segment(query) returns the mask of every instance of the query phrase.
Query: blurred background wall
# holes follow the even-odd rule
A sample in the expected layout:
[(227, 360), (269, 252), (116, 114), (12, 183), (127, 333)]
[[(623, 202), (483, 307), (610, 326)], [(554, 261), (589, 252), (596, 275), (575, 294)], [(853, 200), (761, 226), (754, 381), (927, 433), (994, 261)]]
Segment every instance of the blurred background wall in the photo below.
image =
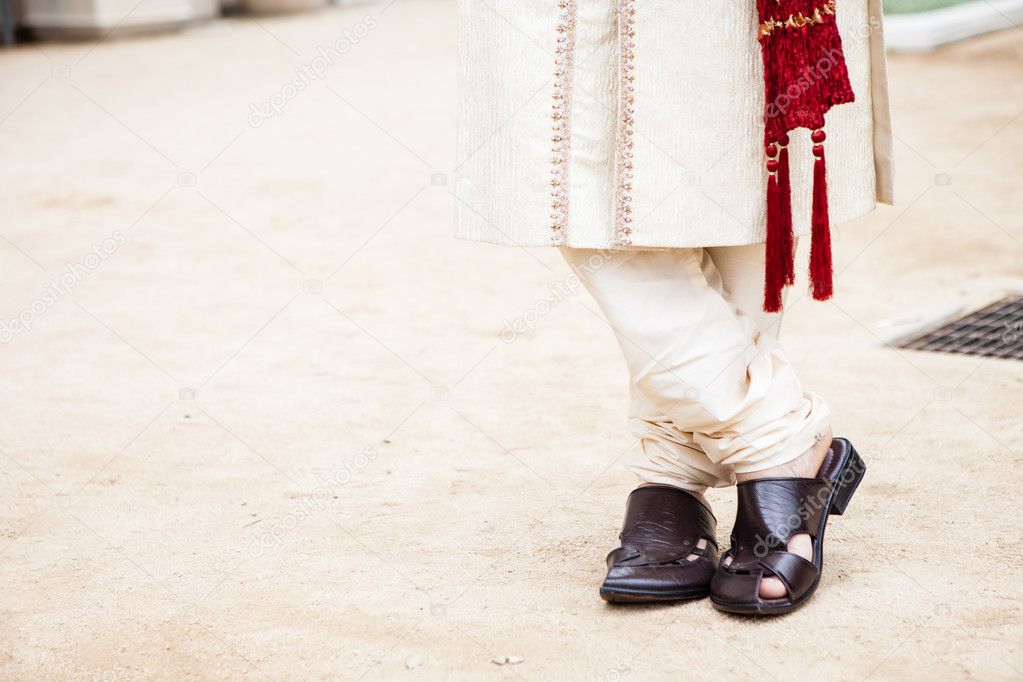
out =
[[(75, 40), (182, 29), (197, 22), (210, 21), (226, 14), (239, 13), (271, 14), (313, 11), (332, 5), (349, 5), (376, 0), (140, 0), (0, 0), (0, 18), (3, 24), (3, 42), (10, 45), (17, 40)], [(930, 49), (975, 35), (1019, 25), (1023, 20), (1023, 0), (883, 0), (890, 25), (887, 30), (890, 48), (897, 51), (917, 51)]]
[(276, 14), (318, 10), (331, 5), (352, 5), (373, 0), (140, 0), (23, 0), (0, 0), (4, 32), (4, 42), (9, 45), (16, 40), (76, 40), (182, 29), (198, 22), (210, 21), (221, 16), (240, 12), (263, 14)]

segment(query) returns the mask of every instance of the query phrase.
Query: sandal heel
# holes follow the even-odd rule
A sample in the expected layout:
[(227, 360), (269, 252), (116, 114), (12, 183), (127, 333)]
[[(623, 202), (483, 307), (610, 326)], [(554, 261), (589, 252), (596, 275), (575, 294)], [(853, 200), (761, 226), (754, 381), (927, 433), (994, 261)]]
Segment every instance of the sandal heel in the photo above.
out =
[(854, 493), (865, 475), (866, 465), (850, 443), (850, 456), (836, 478), (835, 489), (830, 506), (829, 514), (842, 515), (847, 507)]

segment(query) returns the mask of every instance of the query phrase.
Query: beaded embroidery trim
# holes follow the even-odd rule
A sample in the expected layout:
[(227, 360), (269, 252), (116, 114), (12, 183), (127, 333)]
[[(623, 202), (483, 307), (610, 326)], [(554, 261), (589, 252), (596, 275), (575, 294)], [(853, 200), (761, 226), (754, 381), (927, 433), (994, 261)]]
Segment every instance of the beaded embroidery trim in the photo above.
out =
[(615, 165), (615, 189), (614, 244), (619, 245), (631, 245), (633, 212), (632, 205), (633, 158), (634, 136), (634, 103), (635, 13), (634, 0), (619, 0), (618, 6), (619, 22), (619, 108)]
[(560, 11), (557, 32), (552, 112), (551, 185), (552, 189), (551, 238), (552, 245), (559, 246), (566, 244), (568, 225), (572, 91), (573, 90), (576, 18), (576, 0), (559, 0)]
[(836, 8), (836, 0), (827, 0), (822, 6), (814, 10), (813, 15), (806, 15), (802, 13), (790, 14), (788, 18), (783, 20), (769, 20), (759, 24), (759, 36), (769, 36), (775, 31), (783, 28), (787, 29), (800, 28), (807, 25), (822, 24), (825, 20), (825, 15), (834, 15)]

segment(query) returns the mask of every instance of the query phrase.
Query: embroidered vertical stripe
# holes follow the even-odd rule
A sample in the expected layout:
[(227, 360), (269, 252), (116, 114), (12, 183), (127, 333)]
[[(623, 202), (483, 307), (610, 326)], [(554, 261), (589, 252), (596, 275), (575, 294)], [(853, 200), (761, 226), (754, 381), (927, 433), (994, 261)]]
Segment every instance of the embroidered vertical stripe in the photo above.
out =
[(614, 207), (614, 245), (631, 245), (633, 215), (632, 198), (635, 98), (635, 11), (634, 0), (619, 0), (618, 9), (619, 52), (618, 115), (616, 138)]
[(551, 241), (552, 245), (559, 246), (567, 243), (569, 213), (571, 130), (571, 119), (576, 31), (576, 0), (559, 0), (559, 12), (555, 50), (555, 76), (552, 107), (551, 188)]

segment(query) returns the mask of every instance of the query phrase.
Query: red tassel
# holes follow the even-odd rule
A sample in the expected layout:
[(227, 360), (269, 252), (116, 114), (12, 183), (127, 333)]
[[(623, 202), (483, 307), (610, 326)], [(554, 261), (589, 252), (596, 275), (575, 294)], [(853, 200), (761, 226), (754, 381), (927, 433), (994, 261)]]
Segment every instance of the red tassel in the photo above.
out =
[(780, 147), (778, 174), (778, 183), (781, 239), (785, 261), (784, 265), (785, 285), (794, 285), (795, 277), (794, 254), (794, 243), (791, 201), (791, 192), (788, 145), (787, 135), (780, 144), (785, 145)]
[(833, 269), (828, 205), (826, 167), (823, 143), (825, 136), (823, 130), (814, 131), (812, 138), (815, 143), (813, 151), (815, 157), (812, 211), (812, 233), (810, 267), (810, 279), (812, 295), (815, 300), (821, 301), (829, 299), (833, 293)]
[(781, 190), (778, 146), (770, 142), (767, 147), (769, 179), (767, 189), (767, 213), (766, 230), (764, 311), (769, 312), (779, 312), (782, 306), (782, 291), (786, 283), (788, 267), (787, 263), (792, 254), (790, 249), (787, 259), (785, 248), (785, 233), (789, 232), (791, 241), (791, 226), (787, 231), (784, 224), (783, 201)]
[(770, 177), (768, 185), (766, 279), (764, 309), (772, 313), (781, 309), (781, 293), (785, 286), (794, 282), (792, 219), (788, 151), (783, 148), (788, 134), (799, 127), (811, 130), (815, 154), (810, 279), (813, 298), (826, 301), (833, 293), (833, 273), (823, 141), (825, 115), (832, 107), (855, 100), (834, 12), (834, 0), (756, 0), (759, 23), (758, 38), (763, 59), (765, 96), (764, 129)]

